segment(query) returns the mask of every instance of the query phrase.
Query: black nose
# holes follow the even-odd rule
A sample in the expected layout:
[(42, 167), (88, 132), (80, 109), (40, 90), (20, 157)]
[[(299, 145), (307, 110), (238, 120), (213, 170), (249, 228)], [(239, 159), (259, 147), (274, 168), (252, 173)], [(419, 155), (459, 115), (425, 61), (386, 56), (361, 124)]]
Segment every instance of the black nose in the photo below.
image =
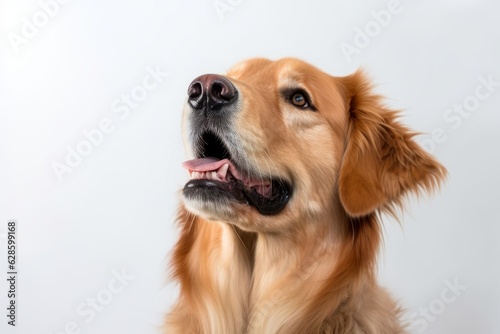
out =
[(231, 81), (223, 76), (214, 74), (207, 74), (200, 76), (193, 80), (188, 89), (188, 103), (195, 109), (200, 110), (202, 109), (215, 110), (219, 109), (235, 100), (237, 96), (238, 92), (235, 86), (231, 82)]

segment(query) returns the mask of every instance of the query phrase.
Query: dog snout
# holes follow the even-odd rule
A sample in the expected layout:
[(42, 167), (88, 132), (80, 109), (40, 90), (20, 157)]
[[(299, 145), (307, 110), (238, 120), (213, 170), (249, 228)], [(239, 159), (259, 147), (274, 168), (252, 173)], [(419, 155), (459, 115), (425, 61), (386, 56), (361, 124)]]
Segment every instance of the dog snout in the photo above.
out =
[(236, 100), (238, 93), (236, 88), (229, 79), (223, 76), (214, 74), (206, 74), (198, 77), (191, 82), (188, 89), (188, 102), (195, 110), (218, 110)]

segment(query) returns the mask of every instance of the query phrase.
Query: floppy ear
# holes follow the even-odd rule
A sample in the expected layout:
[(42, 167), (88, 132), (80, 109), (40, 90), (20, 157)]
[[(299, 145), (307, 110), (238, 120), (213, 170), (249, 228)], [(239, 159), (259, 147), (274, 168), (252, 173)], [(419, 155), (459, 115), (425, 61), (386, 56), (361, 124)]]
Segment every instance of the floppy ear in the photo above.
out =
[(371, 87), (359, 71), (353, 75), (343, 78), (344, 82), (350, 123), (345, 150), (340, 169), (338, 186), (341, 203), (348, 214), (353, 217), (359, 217), (384, 209), (391, 211), (394, 205), (401, 205), (404, 195), (411, 193), (429, 192), (436, 188), (446, 175), (446, 169), (418, 145), (412, 138), (415, 134), (397, 121), (397, 112), (385, 108), (380, 102), (381, 98), (371, 93)]

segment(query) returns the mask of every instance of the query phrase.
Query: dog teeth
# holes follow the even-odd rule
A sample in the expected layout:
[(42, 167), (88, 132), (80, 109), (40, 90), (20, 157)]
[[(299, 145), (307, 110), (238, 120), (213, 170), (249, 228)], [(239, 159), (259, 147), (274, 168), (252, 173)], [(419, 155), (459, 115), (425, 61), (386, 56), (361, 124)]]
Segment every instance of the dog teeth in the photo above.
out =
[(196, 180), (201, 179), (212, 180), (221, 181), (225, 181), (227, 178), (229, 168), (229, 164), (224, 164), (218, 169), (213, 171), (209, 171), (203, 172), (190, 170), (189, 173), (190, 179)]
[(225, 164), (219, 168), (216, 173), (219, 179), (221, 180), (225, 180), (227, 175), (227, 172), (229, 168), (229, 164)]
[[(194, 171), (190, 171), (190, 179), (196, 180), (199, 179), (214, 180), (219, 181), (223, 181), (225, 177), (225, 172), (224, 175), (223, 173), (224, 177), (223, 179), (220, 174), (218, 172), (214, 171), (202, 172)], [(226, 166), (226, 173), (227, 171), (227, 164)]]
[(205, 173), (201, 172), (193, 171), (191, 174), (191, 178), (194, 179), (201, 179), (203, 178), (203, 174)]

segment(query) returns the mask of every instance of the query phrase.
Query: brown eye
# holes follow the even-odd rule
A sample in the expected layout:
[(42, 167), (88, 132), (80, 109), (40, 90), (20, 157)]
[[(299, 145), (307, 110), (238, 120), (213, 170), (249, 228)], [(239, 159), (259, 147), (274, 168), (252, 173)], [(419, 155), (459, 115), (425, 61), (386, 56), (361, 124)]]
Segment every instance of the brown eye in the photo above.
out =
[(295, 93), (291, 98), (291, 100), (292, 104), (298, 107), (303, 108), (307, 108), (308, 106), (307, 100), (306, 99), (304, 95), (300, 93)]

